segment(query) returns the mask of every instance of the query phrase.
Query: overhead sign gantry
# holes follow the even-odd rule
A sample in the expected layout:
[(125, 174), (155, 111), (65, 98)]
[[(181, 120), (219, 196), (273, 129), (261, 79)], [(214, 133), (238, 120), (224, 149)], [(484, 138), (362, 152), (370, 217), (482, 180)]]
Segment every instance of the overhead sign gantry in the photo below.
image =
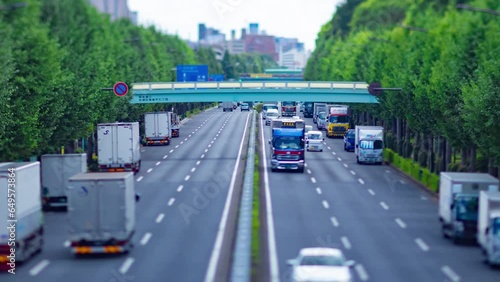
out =
[(133, 96), (130, 102), (134, 104), (153, 103), (190, 102), (245, 101), (296, 101), (319, 102), (348, 103), (378, 103), (375, 95), (370, 94), (368, 84), (364, 82), (331, 82), (319, 81), (315, 82), (303, 81), (266, 81), (258, 82), (243, 81), (241, 82), (154, 82), (134, 83), (132, 87)]

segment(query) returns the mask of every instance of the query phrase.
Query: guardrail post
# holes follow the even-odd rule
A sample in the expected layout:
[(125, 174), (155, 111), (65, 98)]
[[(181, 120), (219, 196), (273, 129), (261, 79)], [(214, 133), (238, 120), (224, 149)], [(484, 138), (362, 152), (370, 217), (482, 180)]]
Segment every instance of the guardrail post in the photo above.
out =
[(235, 247), (233, 251), (233, 259), (230, 280), (232, 282), (249, 282), (251, 277), (251, 254), (252, 232), (252, 218), (254, 175), (255, 153), (256, 135), (255, 131), (256, 117), (255, 110), (253, 110), (249, 142), (243, 187), (240, 205)]

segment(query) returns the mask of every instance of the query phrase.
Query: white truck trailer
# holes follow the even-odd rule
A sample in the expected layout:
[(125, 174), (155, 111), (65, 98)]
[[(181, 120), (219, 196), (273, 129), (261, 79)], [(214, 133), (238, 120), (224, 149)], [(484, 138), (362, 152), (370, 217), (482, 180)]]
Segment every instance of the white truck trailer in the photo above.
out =
[(365, 163), (370, 163), (383, 164), (383, 151), (384, 147), (383, 134), (383, 127), (379, 126), (355, 126), (355, 153), (358, 164)]
[(172, 135), (172, 126), (171, 113), (167, 112), (150, 112), (144, 114), (145, 125), (145, 129), (146, 145), (169, 145), (171, 141)]
[(97, 173), (82, 173), (71, 177), (67, 188), (68, 200), (69, 242), (73, 253), (77, 255), (100, 253), (127, 253), (133, 247), (132, 238), (135, 232), (135, 205), (138, 200), (134, 190), (134, 177), (132, 172), (106, 173), (99, 172)]
[(100, 171), (115, 172), (132, 171), (136, 173), (139, 172), (141, 163), (139, 126), (138, 122), (133, 122), (129, 123), (123, 122), (118, 122), (116, 123), (108, 123), (98, 124), (97, 128), (98, 134), (98, 162)]
[(42, 206), (44, 210), (50, 210), (54, 208), (66, 208), (67, 204), (66, 188), (68, 183), (68, 179), (74, 175), (84, 172), (87, 172), (87, 154), (47, 154), (41, 156), (42, 192)]
[(234, 107), (234, 103), (232, 102), (223, 102), (223, 110), (224, 112), (229, 111), (231, 111), (232, 112), (234, 108), (232, 107)]
[(480, 191), (498, 191), (498, 180), (489, 174), (483, 173), (440, 172), (439, 197), (439, 219), (441, 223), (443, 237), (452, 239), (455, 245), (463, 240), (471, 240), (476, 241), (477, 228), (478, 222), (478, 204)]
[[(500, 192), (492, 191), (481, 191), (479, 198), (479, 211), (478, 215), (477, 238), (478, 243), (483, 251), (483, 253), (486, 257), (486, 261), (491, 265), (500, 265)], [(493, 191), (496, 188), (491, 187)]]
[(15, 274), (16, 264), (24, 262), (36, 253), (42, 250), (43, 240), (43, 215), (41, 207), (40, 162), (24, 162), (14, 163), (0, 163), (0, 270), (7, 271)]

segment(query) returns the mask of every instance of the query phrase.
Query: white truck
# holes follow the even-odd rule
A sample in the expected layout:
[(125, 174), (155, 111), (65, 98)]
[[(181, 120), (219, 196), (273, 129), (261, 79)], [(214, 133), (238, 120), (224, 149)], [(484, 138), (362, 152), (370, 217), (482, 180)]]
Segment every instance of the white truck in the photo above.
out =
[(491, 265), (500, 265), (500, 192), (492, 191), (481, 191), (479, 198), (479, 207), (477, 233), (477, 240), (486, 257), (486, 261)]
[(150, 112), (144, 114), (145, 127), (145, 131), (146, 145), (153, 145), (157, 144), (162, 145), (169, 145), (171, 141), (172, 135), (172, 126), (171, 113), (167, 112)]
[(15, 163), (0, 163), (0, 270), (15, 273), (16, 264), (24, 262), (38, 252), (42, 251), (43, 239), (43, 215), (41, 206), (40, 164), (39, 162), (21, 162)]
[(55, 208), (61, 208), (65, 209), (67, 205), (66, 188), (69, 178), (79, 173), (87, 172), (87, 154), (47, 154), (41, 156), (42, 206), (43, 210), (49, 210)]
[(132, 172), (107, 173), (97, 172), (99, 173), (81, 173), (71, 177), (67, 188), (68, 202), (69, 241), (73, 253), (77, 255), (101, 253), (128, 253), (133, 246), (132, 239), (135, 232), (135, 205), (139, 198), (134, 189), (134, 177)]
[(384, 147), (383, 134), (383, 127), (379, 126), (355, 126), (355, 151), (356, 159), (358, 164), (365, 163), (370, 163), (383, 164), (383, 151)]
[(234, 105), (233, 102), (223, 102), (223, 110), (224, 112), (229, 111), (231, 111), (232, 113)]
[(108, 123), (98, 124), (97, 128), (98, 134), (98, 162), (100, 171), (117, 172), (130, 171), (139, 172), (141, 163), (140, 145), (139, 126), (138, 122), (127, 123), (125, 122), (119, 122), (115, 123)]
[(314, 103), (313, 108), (313, 122), (316, 123), (317, 123), (318, 116), (320, 112), (327, 112), (327, 104), (325, 103)]
[(439, 219), (441, 223), (443, 237), (447, 238), (451, 237), (454, 243), (456, 244), (463, 240), (471, 240), (476, 241), (476, 237), (478, 221), (478, 200), (480, 191), (498, 191), (499, 187), (497, 179), (490, 175), (485, 173), (440, 172), (439, 197)]

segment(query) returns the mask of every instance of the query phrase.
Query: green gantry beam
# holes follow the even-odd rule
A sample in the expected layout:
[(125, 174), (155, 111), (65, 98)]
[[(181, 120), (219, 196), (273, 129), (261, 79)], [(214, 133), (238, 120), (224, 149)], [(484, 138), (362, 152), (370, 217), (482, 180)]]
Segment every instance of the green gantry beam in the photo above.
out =
[(320, 81), (316, 82), (298, 81), (270, 81), (266, 82), (244, 81), (242, 82), (175, 82), (155, 83), (151, 82), (141, 83), (134, 83), (132, 87), (132, 98), (130, 102), (134, 104), (153, 103), (190, 102), (245, 101), (292, 101), (315, 102), (356, 103), (378, 103), (376, 97), (368, 93), (368, 84), (361, 82), (324, 82)]

